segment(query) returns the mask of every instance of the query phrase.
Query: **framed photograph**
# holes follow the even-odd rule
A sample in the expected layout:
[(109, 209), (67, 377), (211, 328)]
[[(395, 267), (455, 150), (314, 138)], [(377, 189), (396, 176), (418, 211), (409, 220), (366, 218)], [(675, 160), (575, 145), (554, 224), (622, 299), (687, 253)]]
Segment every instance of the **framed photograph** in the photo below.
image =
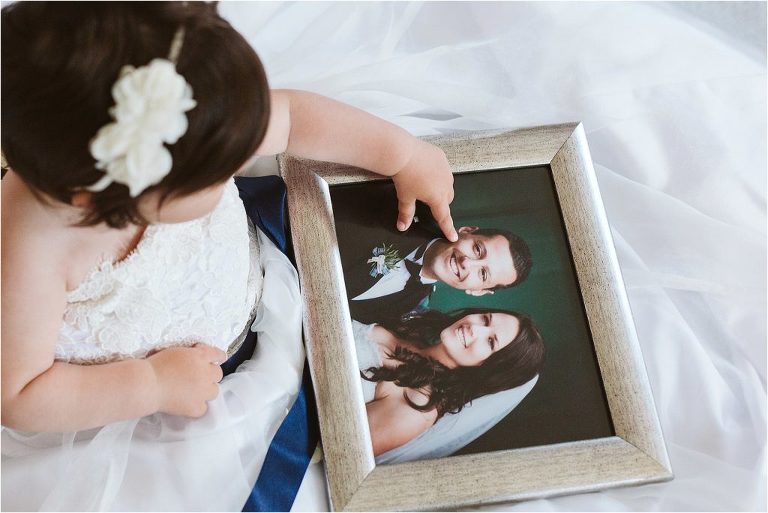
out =
[(672, 474), (582, 126), (565, 124), (527, 129), (463, 134), (428, 138), (445, 151), (455, 176), (455, 197), (451, 212), (460, 236), (456, 243), (444, 239), (427, 208), (418, 208), (413, 225), (403, 234), (394, 229), (398, 205), (392, 181), (358, 168), (281, 156), (279, 168), (288, 185), (289, 222), (305, 307), (305, 339), (317, 402), (331, 505), (334, 510), (433, 510), (558, 495), (672, 479)]

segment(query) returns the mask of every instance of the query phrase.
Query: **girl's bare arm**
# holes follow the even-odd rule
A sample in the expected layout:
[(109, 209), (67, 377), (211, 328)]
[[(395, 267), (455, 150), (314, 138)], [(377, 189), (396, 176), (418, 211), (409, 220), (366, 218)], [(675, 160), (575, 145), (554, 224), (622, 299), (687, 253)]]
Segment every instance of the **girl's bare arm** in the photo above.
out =
[(2, 424), (22, 431), (76, 431), (162, 411), (193, 416), (205, 413), (205, 400), (215, 397), (221, 373), (219, 368), (210, 364), (213, 359), (223, 359), (223, 352), (207, 346), (196, 348), (176, 348), (160, 352), (147, 360), (130, 360), (100, 365), (82, 366), (54, 361), (54, 352), (66, 301), (66, 288), (61, 258), (57, 258), (56, 241), (47, 240), (36, 242), (28, 230), (13, 226), (6, 218), (3, 223), (2, 244), (2, 380)]
[(457, 236), (450, 213), (449, 205), (453, 199), (453, 176), (444, 153), (439, 148), (414, 137), (403, 129), (361, 110), (313, 93), (291, 90), (273, 90), (270, 123), (265, 137), (256, 153), (271, 154), (286, 152), (301, 157), (353, 165), (393, 178), (397, 189), (399, 205), (398, 229), (405, 230), (410, 226), (415, 210), (415, 201), (419, 200), (429, 205), (436, 220), (448, 239), (456, 240)]

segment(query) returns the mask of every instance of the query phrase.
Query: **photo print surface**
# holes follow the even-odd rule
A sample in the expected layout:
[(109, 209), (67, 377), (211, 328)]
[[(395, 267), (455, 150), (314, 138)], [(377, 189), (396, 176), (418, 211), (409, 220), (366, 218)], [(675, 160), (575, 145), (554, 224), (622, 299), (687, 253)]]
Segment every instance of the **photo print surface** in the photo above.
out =
[(414, 224), (404, 233), (396, 231), (397, 201), (393, 184), (386, 180), (331, 186), (330, 193), (367, 415), (377, 465), (600, 438), (614, 433), (549, 166), (466, 173), (455, 175), (455, 199), (450, 208), (460, 238), (455, 244), (445, 240), (425, 205), (418, 205)]

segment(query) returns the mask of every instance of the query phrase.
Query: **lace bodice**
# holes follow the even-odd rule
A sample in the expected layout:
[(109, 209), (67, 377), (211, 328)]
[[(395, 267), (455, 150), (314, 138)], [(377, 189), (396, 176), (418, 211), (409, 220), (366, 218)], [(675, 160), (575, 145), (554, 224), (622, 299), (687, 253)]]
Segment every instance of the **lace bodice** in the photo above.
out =
[(119, 262), (104, 261), (89, 273), (80, 285), (69, 293), (55, 354), (56, 359), (76, 363), (101, 363), (131, 357), (144, 357), (154, 349), (204, 342), (226, 350), (242, 332), (258, 299), (263, 278), (258, 257), (258, 244), (254, 229), (249, 224), (233, 180), (227, 186), (218, 206), (207, 216), (186, 223), (149, 225), (134, 251)]

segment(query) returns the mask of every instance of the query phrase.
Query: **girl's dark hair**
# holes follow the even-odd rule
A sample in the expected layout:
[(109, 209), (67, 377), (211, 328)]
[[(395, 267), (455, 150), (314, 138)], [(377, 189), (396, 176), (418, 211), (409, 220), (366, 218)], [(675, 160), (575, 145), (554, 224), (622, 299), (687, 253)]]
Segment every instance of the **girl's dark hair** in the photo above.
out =
[[(269, 92), (265, 73), (259, 58), (244, 38), (216, 13), (216, 5), (199, 2), (19, 2), (2, 8), (2, 149), (9, 165), (38, 195), (69, 204), (72, 194), (104, 177), (89, 152), (89, 143), (101, 127), (112, 121), (108, 111), (114, 103), (110, 91), (124, 65), (143, 66), (155, 58), (167, 58), (174, 34), (183, 25), (186, 33), (176, 68), (191, 86), (197, 106), (187, 113), (189, 129), (170, 149), (174, 167), (161, 183), (147, 189), (161, 191), (163, 198), (186, 195), (225, 181), (254, 153), (265, 134), (269, 118)], [(130, 198), (127, 186), (115, 183), (95, 195), (80, 224), (86, 226), (105, 222), (116, 229), (130, 223), (145, 224), (137, 209), (137, 198)]]
[(492, 354), (478, 366), (451, 369), (434, 359), (422, 356), (402, 346), (398, 346), (390, 356), (401, 363), (395, 367), (372, 367), (361, 372), (362, 377), (369, 381), (391, 381), (401, 387), (420, 390), (428, 395), (428, 401), (422, 405), (414, 404), (404, 391), (404, 397), (410, 406), (421, 411), (437, 410), (437, 420), (447, 413), (458, 413), (467, 404), (477, 398), (523, 385), (539, 373), (544, 364), (546, 350), (539, 331), (527, 315), (513, 311), (470, 308), (447, 313), (431, 310), (403, 315), (401, 322), (382, 326), (400, 338), (421, 348), (436, 344), (424, 344), (424, 340), (431, 340), (436, 336), (439, 344), (439, 335), (441, 331), (463, 317), (473, 314), (499, 313), (512, 315), (519, 320), (519, 333), (507, 346)]

